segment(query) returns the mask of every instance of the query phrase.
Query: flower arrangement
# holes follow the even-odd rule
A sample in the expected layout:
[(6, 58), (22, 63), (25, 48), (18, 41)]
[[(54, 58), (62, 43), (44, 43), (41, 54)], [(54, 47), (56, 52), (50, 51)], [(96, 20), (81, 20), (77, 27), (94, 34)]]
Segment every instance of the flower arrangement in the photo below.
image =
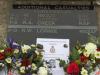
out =
[(7, 75), (13, 75), (12, 70), (13, 70), (17, 71), (19, 75), (37, 75), (35, 74), (41, 75), (39, 74), (43, 75), (47, 75), (48, 70), (46, 65), (47, 64), (43, 62), (43, 57), (42, 59), (43, 55), (42, 53), (43, 51), (43, 46), (39, 44), (37, 45), (31, 44), (33, 45), (26, 45), (24, 44), (20, 45), (15, 42), (10, 38), (6, 40), (8, 41), (4, 43), (3, 41), (0, 48), (0, 70), (5, 69), (7, 71)]
[[(67, 62), (63, 60), (60, 60), (60, 66), (63, 67), (65, 72), (69, 75), (96, 75), (97, 71), (96, 73), (94, 73), (98, 68), (99, 70), (98, 71), (100, 72), (100, 47), (99, 43), (100, 43), (98, 38), (95, 37), (94, 39), (94, 36), (93, 36), (89, 39), (88, 43), (82, 45), (78, 42), (71, 52), (70, 53), (69, 58), (69, 62), (65, 63)], [(99, 74), (98, 75), (100, 74), (99, 72)]]

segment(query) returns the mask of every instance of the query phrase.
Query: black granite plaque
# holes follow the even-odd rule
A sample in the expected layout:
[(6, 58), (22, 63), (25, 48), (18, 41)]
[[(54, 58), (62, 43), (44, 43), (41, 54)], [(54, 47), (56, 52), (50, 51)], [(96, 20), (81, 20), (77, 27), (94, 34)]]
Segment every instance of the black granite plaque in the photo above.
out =
[(8, 27), (8, 36), (13, 37), (16, 41), (21, 42), (28, 44), (34, 43), (36, 42), (36, 38), (57, 38), (66, 39), (70, 39), (70, 42), (71, 46), (77, 42), (77, 40), (78, 40), (84, 43), (85, 42), (87, 41), (88, 33), (95, 35), (97, 34), (97, 29), (96, 12), (94, 6), (88, 5), (14, 5), (12, 11), (11, 9), (10, 20), (10, 25)]

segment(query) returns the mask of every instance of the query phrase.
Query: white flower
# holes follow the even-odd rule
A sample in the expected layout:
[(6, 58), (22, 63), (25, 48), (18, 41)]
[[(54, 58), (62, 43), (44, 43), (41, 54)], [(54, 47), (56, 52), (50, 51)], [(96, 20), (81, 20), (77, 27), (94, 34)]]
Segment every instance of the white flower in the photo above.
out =
[(32, 44), (31, 47), (36, 47), (36, 45)]
[(1, 53), (5, 51), (4, 50), (0, 50)]
[(19, 51), (20, 50), (16, 49), (14, 51), (15, 54), (19, 53)]
[(28, 50), (32, 48), (28, 45), (23, 45), (25, 46), (21, 46), (22, 50), (22, 53), (27, 53)]
[(44, 67), (40, 67), (38, 73), (38, 75), (47, 75), (48, 73), (47, 69)]
[(21, 62), (19, 61), (17, 61), (16, 64), (17, 67), (20, 67), (21, 66)]
[(38, 75), (36, 74), (31, 74), (34, 75)]
[(83, 67), (82, 66), (81, 75), (88, 75), (88, 71)]
[(24, 49), (22, 49), (22, 53), (27, 53), (28, 50)]
[(20, 67), (20, 71), (21, 73), (25, 73), (25, 66), (21, 66), (23, 67)]
[(10, 64), (12, 61), (11, 57), (7, 58), (6, 57), (5, 61)]
[(85, 49), (86, 49), (88, 53), (93, 53), (97, 48), (97, 46), (93, 43), (87, 43), (85, 47)]
[(39, 54), (39, 53), (36, 49), (35, 52), (38, 56)]
[(37, 67), (33, 62), (32, 64), (32, 70), (36, 70), (37, 68)]
[(78, 53), (81, 54), (82, 52), (82, 50), (78, 50)]
[(100, 58), (100, 51), (95, 51), (95, 56), (96, 58)]
[(0, 66), (4, 67), (4, 64), (2, 63), (0, 63)]
[(83, 52), (84, 56), (89, 57), (90, 53), (91, 52)]

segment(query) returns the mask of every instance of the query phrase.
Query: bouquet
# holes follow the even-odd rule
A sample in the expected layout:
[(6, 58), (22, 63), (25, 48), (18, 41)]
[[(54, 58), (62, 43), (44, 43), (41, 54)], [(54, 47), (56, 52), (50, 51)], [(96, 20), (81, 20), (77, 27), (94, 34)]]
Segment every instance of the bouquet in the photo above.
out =
[[(100, 43), (99, 40), (95, 37), (95, 39), (94, 39), (94, 37), (91, 37), (87, 43), (84, 44), (83, 45), (78, 42), (70, 53), (70, 56), (69, 56), (69, 62), (66, 63), (66, 61), (63, 60), (60, 60), (60, 66), (64, 68), (64, 70), (68, 75), (96, 75), (96, 74), (98, 75), (100, 74), (100, 45), (99, 44)], [(97, 69), (98, 68), (98, 72), (95, 72)], [(96, 73), (99, 73), (99, 74)], [(96, 40), (94, 41), (94, 40)], [(95, 73), (94, 72), (95, 72)]]
[[(1, 71), (3, 68), (7, 71), (7, 75), (13, 75), (12, 70), (18, 71), (18, 74), (21, 75), (33, 75), (37, 74), (40, 75), (40, 74), (37, 73), (41, 73), (41, 75), (43, 75), (43, 74), (46, 75), (47, 75), (47, 67), (45, 62), (44, 64), (43, 55), (43, 46), (39, 44), (35, 45), (33, 44), (29, 45), (23, 44), (19, 45), (19, 44), (13, 41), (13, 39), (9, 38), (6, 42), (2, 42), (0, 49), (0, 67)], [(45, 73), (42, 72), (45, 71)]]

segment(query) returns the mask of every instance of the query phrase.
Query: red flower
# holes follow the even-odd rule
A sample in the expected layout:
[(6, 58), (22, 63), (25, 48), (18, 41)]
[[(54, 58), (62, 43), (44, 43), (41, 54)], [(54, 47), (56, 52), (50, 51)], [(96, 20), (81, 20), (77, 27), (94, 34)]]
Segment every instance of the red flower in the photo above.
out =
[(11, 48), (7, 48), (6, 47), (5, 52), (9, 53), (13, 52), (13, 49)]
[(0, 53), (0, 60), (3, 60), (5, 58), (4, 53)]
[(30, 60), (26, 58), (24, 58), (21, 63), (23, 64), (21, 65), (26, 67), (31, 64)]
[(97, 48), (97, 51), (100, 51), (100, 48)]
[(81, 62), (87, 63), (86, 62), (88, 61), (88, 57), (87, 57), (82, 54), (81, 56), (80, 54), (80, 58)]
[(6, 48), (4, 51), (6, 55), (12, 55), (13, 53), (13, 49), (11, 48)]
[(66, 67), (66, 71), (68, 74), (77, 75), (78, 75), (80, 70), (79, 71), (79, 67), (77, 63), (75, 62), (71, 62), (67, 68)]

